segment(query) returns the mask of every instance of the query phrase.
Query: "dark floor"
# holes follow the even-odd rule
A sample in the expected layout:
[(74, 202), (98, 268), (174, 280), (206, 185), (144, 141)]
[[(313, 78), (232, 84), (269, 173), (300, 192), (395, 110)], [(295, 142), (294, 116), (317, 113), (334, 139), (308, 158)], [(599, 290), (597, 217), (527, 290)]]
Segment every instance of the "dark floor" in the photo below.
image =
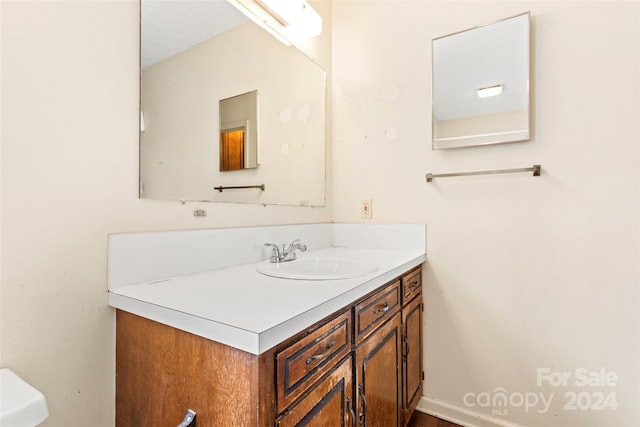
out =
[(417, 410), (415, 410), (413, 415), (409, 422), (408, 427), (460, 427), (459, 425), (449, 422), (421, 412)]

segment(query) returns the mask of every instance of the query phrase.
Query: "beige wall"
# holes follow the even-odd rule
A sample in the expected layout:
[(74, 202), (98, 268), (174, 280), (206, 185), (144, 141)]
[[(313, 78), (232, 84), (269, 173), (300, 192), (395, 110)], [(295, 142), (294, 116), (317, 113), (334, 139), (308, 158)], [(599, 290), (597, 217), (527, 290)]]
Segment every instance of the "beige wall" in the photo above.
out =
[[(639, 425), (639, 243), (640, 40), (640, 11), (638, 2), (348, 1), (337, 0), (333, 10), (334, 111), (333, 180), (334, 221), (359, 221), (358, 200), (372, 198), (374, 222), (427, 222), (426, 316), (425, 349), (426, 376), (424, 405), (439, 410), (453, 406), (450, 414), (463, 419), (465, 409), (492, 418), (489, 424), (474, 418), (475, 425), (503, 425), (575, 427), (598, 426), (630, 427)], [(431, 151), (430, 39), (527, 11), (532, 13), (534, 48), (534, 139), (529, 142), (446, 151)], [(464, 394), (490, 392), (502, 386), (508, 394), (533, 392), (556, 393), (551, 409), (543, 414), (509, 406), (507, 415), (492, 415), (491, 408), (465, 406)], [(536, 385), (537, 367), (572, 372), (581, 368), (597, 370), (601, 367), (618, 375), (616, 387), (603, 389), (573, 386), (556, 388)], [(619, 407), (614, 411), (564, 411), (565, 392), (589, 392), (615, 391)], [(544, 174), (539, 179), (523, 174), (441, 179), (425, 184), (424, 173), (525, 167), (540, 162)]]
[[(114, 312), (107, 305), (107, 234), (115, 232), (318, 222), (330, 221), (330, 208), (314, 208), (225, 204), (191, 204), (138, 200), (138, 3), (134, 1), (1, 1), (2, 120), (1, 179), (2, 229), (0, 332), (0, 365), (14, 370), (46, 395), (51, 415), (44, 426), (112, 426), (114, 419)], [(330, 70), (330, 58), (326, 53), (331, 39), (329, 21), (325, 16), (325, 33), (318, 41), (319, 62)], [(194, 218), (194, 208), (207, 209), (207, 218)]]

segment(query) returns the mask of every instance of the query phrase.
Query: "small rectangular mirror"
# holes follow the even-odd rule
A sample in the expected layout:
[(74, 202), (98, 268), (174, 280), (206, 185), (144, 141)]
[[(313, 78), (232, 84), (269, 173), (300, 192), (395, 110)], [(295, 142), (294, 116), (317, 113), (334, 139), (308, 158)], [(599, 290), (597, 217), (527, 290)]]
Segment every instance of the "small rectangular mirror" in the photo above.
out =
[(530, 140), (529, 88), (530, 70), (530, 14), (528, 12), (495, 23), (437, 38), (432, 41), (432, 117), (433, 149), (445, 149)]
[(252, 169), (258, 167), (258, 95), (256, 90), (244, 94), (224, 99), (219, 101), (220, 157), (220, 172), (246, 169)]

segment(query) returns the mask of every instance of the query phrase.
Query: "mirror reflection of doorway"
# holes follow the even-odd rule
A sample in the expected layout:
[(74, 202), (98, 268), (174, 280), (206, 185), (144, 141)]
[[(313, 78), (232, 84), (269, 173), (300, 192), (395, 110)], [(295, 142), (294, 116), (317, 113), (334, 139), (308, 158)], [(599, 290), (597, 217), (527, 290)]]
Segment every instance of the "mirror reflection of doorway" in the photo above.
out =
[(239, 170), (244, 168), (244, 152), (245, 132), (244, 127), (240, 129), (227, 130), (220, 133), (220, 170), (222, 171)]
[(247, 169), (258, 168), (258, 93), (256, 90), (224, 99), (219, 101), (220, 157), (219, 161), (220, 167), (220, 172)]

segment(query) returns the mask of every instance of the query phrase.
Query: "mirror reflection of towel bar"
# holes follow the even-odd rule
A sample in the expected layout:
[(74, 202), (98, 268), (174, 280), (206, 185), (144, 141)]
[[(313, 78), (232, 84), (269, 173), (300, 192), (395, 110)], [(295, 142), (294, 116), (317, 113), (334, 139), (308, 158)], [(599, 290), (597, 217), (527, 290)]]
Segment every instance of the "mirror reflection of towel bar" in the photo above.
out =
[(532, 167), (526, 168), (505, 169), (499, 170), (478, 171), (470, 172), (447, 173), (441, 174), (436, 174), (428, 173), (425, 178), (426, 178), (426, 182), (432, 182), (434, 178), (448, 177), (463, 176), (482, 175), (493, 174), (512, 173), (527, 172), (533, 172), (533, 176), (540, 176), (541, 172), (541, 165), (533, 165)]
[(259, 184), (261, 185), (243, 186), (222, 186), (214, 187), (214, 189), (220, 191), (218, 192), (223, 192), (223, 190), (230, 189), (246, 189), (257, 188), (263, 191), (265, 190), (265, 185), (263, 184)]

